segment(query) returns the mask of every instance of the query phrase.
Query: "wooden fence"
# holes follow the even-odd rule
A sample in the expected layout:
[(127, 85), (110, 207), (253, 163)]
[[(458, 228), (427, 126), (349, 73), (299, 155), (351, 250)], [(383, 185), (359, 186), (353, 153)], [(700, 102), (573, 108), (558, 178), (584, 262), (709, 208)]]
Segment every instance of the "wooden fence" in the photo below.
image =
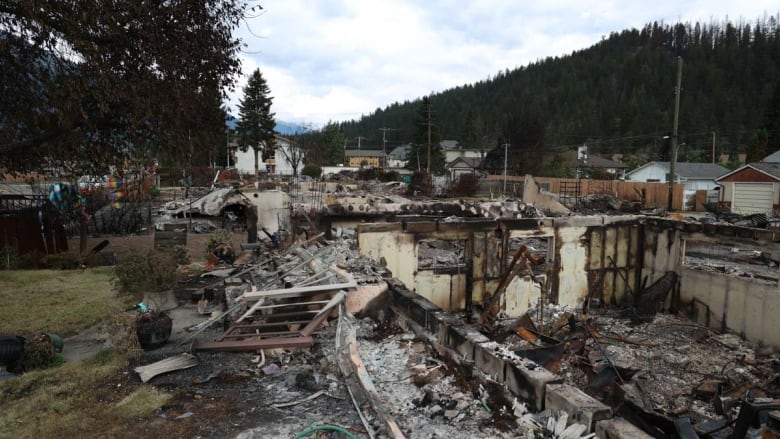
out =
[[(548, 192), (565, 195), (575, 195), (571, 192), (577, 188), (578, 196), (583, 196), (593, 194), (608, 194), (614, 196), (618, 199), (628, 201), (640, 201), (643, 189), (645, 194), (645, 207), (655, 207), (664, 208), (668, 207), (669, 185), (665, 183), (616, 180), (569, 179), (565, 178), (533, 177), (540, 188)], [(682, 184), (675, 184), (673, 198), (673, 211), (683, 211), (683, 192), (684, 188)], [(525, 180), (525, 176), (507, 176), (508, 187), (510, 182), (516, 184)], [(504, 180), (504, 175), (488, 175), (487, 180)]]

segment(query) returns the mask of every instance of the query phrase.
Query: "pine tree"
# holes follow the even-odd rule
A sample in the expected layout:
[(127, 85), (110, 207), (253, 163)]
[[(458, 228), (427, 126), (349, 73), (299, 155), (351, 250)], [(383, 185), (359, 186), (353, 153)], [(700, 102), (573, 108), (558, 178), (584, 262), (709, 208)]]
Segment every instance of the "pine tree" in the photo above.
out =
[(338, 125), (330, 121), (323, 129), (323, 143), (325, 154), (325, 163), (330, 166), (334, 166), (343, 164), (345, 159), (344, 148), (344, 137)]
[[(413, 170), (426, 170), (433, 174), (440, 175), (445, 172), (445, 158), (440, 143), (440, 136), (438, 127), (434, 122), (434, 117), (429, 97), (425, 96), (422, 100), (417, 121), (417, 129), (414, 142), (407, 153), (407, 168)], [(430, 144), (430, 165), (428, 167), (428, 150)]]
[(273, 99), (270, 95), (270, 89), (258, 68), (252, 74), (243, 90), (245, 95), (239, 104), (239, 121), (236, 129), (238, 137), (238, 143), (241, 150), (245, 152), (250, 148), (254, 149), (255, 161), (255, 171), (256, 179), (259, 175), (259, 153), (262, 152), (265, 157), (270, 157), (274, 151), (274, 130), (275, 126), (274, 113), (270, 112)]

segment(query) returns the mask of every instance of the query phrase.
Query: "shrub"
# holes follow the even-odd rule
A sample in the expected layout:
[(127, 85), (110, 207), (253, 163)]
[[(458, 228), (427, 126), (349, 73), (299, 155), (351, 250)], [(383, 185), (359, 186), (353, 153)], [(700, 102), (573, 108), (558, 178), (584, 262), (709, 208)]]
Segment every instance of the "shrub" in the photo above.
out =
[(401, 181), (401, 176), (399, 172), (397, 171), (388, 171), (386, 172), (381, 172), (379, 175), (379, 180), (385, 182)]
[(363, 168), (359, 170), (358, 169), (357, 178), (357, 179), (362, 180), (376, 180), (378, 177), (378, 171), (374, 168)]
[(186, 246), (176, 245), (173, 249), (173, 254), (177, 264), (182, 265), (188, 265), (191, 261), (191, 257), (188, 250)]
[(209, 254), (220, 244), (223, 243), (230, 244), (232, 236), (228, 230), (224, 229), (218, 230), (208, 239), (206, 253)]
[(479, 180), (477, 176), (473, 174), (464, 174), (459, 176), (459, 177), (453, 185), (451, 189), (454, 196), (465, 197), (474, 196), (477, 192), (479, 184)]
[(62, 252), (64, 253), (51, 254), (44, 257), (41, 263), (44, 268), (64, 270), (71, 269), (76, 269), (80, 267), (82, 262), (81, 258), (78, 254), (69, 252)]
[(115, 267), (114, 276), (114, 284), (121, 293), (136, 293), (165, 291), (175, 286), (177, 262), (172, 252), (167, 252), (151, 250), (145, 253), (132, 253), (128, 255)]
[(422, 195), (426, 196), (430, 196), (433, 190), (432, 178), (425, 171), (415, 171), (412, 175), (411, 181), (407, 187), (407, 195), (416, 196)]
[(320, 177), (322, 173), (322, 169), (320, 166), (313, 164), (308, 164), (303, 167), (301, 174), (307, 176), (316, 179)]
[(0, 269), (7, 270), (16, 268), (18, 260), (18, 257), (14, 248), (8, 245), (0, 247)]

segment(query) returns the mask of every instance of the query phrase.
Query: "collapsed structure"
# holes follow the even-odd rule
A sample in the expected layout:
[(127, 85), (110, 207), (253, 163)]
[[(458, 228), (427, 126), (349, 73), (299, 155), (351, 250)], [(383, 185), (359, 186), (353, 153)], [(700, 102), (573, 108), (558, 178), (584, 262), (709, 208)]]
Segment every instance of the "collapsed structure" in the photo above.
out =
[[(534, 432), (545, 437), (746, 437), (771, 428), (780, 408), (780, 324), (773, 318), (780, 309), (777, 268), (780, 231), (642, 215), (578, 216), (527, 181), (523, 202), (415, 201), (396, 195), (357, 195), (320, 187), (290, 203), (289, 211), (310, 237), (274, 254), (258, 254), (255, 262), (223, 272), (220, 279), (198, 291), (204, 298), (224, 294), (227, 309), (204, 323), (197, 331), (228, 315), (232, 324), (216, 341), (194, 343), (193, 350), (257, 351), (282, 347), (311, 347), (320, 328), (339, 313), (346, 329), (340, 335), (342, 373), (353, 378), (358, 407), (370, 406), (373, 414), (364, 423), (367, 432), (399, 438), (412, 431), (397, 417), (411, 414), (383, 406), (394, 397), (377, 390), (360, 357), (354, 323), (344, 320), (348, 314), (368, 315), (380, 323), (395, 315), (395, 324), (412, 331), (444, 363), (469, 370), (482, 385), (471, 396), (486, 406), (485, 388), (502, 395), (496, 402), (511, 422), (510, 434)], [(286, 198), (261, 206), (246, 195), (227, 191), (211, 197), (219, 202), (201, 204), (200, 212), (223, 212), (228, 204), (268, 212), (288, 202)], [(257, 217), (260, 229), (276, 220), (275, 231), (285, 227), (281, 214), (264, 219)], [(442, 417), (453, 424), (470, 403), (464, 398), (459, 410)], [(762, 264), (741, 269), (737, 262)]]

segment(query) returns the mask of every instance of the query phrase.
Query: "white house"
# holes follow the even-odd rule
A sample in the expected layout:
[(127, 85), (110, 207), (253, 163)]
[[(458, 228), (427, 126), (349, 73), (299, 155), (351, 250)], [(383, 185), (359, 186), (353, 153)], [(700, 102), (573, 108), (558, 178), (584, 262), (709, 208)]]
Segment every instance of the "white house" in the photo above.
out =
[[(677, 162), (675, 168), (675, 178), (676, 182), (684, 185), (685, 191), (710, 190), (717, 188), (718, 186), (715, 179), (729, 172), (728, 169), (718, 164), (706, 163)], [(655, 182), (668, 182), (670, 170), (670, 162), (651, 161), (625, 174), (627, 179), (632, 181)]]
[(457, 180), (459, 176), (466, 174), (477, 174), (481, 162), (481, 158), (469, 157), (458, 157), (446, 165), (451, 181)]
[(387, 167), (392, 168), (404, 168), (407, 163), (407, 153), (411, 148), (411, 144), (405, 144), (395, 148), (388, 154), (387, 159)]
[[(677, 183), (683, 185), (683, 194), (684, 206), (689, 206), (693, 201), (697, 190), (713, 191), (719, 188), (716, 178), (729, 173), (728, 169), (718, 164), (704, 163), (678, 162), (675, 167), (675, 179)], [(635, 181), (669, 183), (670, 162), (661, 162), (653, 161), (626, 173), (626, 180)]]
[(483, 153), (478, 149), (473, 149), (465, 148), (456, 141), (454, 140), (442, 140), (440, 145), (445, 156), (445, 163), (449, 163), (459, 158), (467, 158), (471, 159), (474, 158), (479, 159), (483, 158)]
[[(281, 136), (275, 136), (276, 149), (274, 154), (274, 158), (269, 160), (263, 158), (262, 153), (259, 154), (259, 169), (261, 173), (270, 172), (279, 175), (292, 175), (293, 168), (289, 159), (291, 152), (291, 141)], [(235, 168), (242, 174), (254, 174), (254, 150), (251, 148), (244, 152), (237, 148), (235, 155)], [(299, 175), (304, 165), (303, 160), (299, 160), (298, 165), (298, 171)]]

